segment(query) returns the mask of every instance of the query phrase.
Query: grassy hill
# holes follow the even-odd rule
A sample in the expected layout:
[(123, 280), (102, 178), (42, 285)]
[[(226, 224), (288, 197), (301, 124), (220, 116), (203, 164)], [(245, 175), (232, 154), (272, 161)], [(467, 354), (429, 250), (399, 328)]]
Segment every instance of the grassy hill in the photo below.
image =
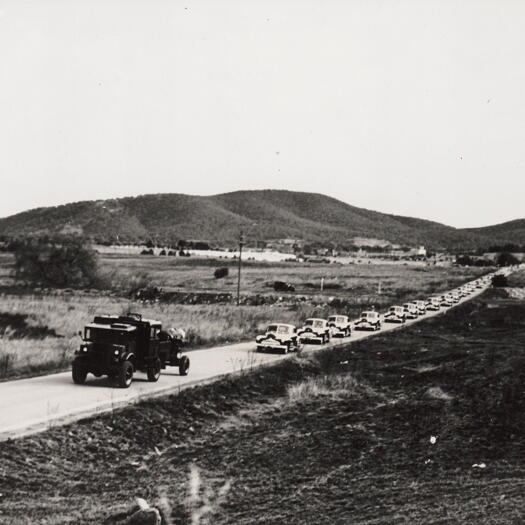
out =
[(470, 233), (476, 236), (483, 236), (498, 239), (500, 243), (511, 243), (521, 245), (525, 244), (525, 219), (519, 219), (487, 227), (465, 229), (462, 231)]
[[(60, 206), (30, 210), (0, 220), (0, 235), (33, 235), (67, 233), (89, 236), (99, 241), (117, 240), (133, 242), (155, 239), (165, 242), (175, 242), (180, 239), (196, 239), (220, 242), (234, 242), (243, 227), (251, 240), (263, 240), (283, 238), (297, 238), (312, 242), (330, 241), (347, 244), (353, 237), (377, 238), (408, 245), (423, 244), (435, 248), (471, 248), (501, 241), (500, 237), (507, 234), (505, 229), (490, 231), (486, 228), (461, 230), (430, 221), (386, 214), (352, 206), (338, 200), (319, 194), (274, 190), (241, 191), (204, 197), (179, 194), (159, 194), (98, 201), (84, 201)], [(515, 231), (515, 239), (521, 235), (525, 244), (525, 227)]]

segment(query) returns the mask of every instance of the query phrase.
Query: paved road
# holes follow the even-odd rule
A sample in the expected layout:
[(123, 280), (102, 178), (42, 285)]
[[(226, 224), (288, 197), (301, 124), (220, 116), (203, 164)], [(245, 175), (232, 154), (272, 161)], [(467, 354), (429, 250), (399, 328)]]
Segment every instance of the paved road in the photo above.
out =
[[(237, 344), (194, 351), (190, 352), (191, 366), (188, 376), (178, 376), (178, 368), (170, 367), (162, 373), (160, 380), (156, 383), (148, 382), (144, 374), (137, 373), (129, 389), (112, 388), (106, 378), (95, 378), (90, 375), (85, 385), (72, 384), (71, 373), (67, 372), (32, 378), (0, 383), (0, 441), (42, 431), (53, 426), (65, 424), (87, 416), (108, 411), (144, 399), (175, 392), (187, 387), (212, 381), (223, 375), (249, 369), (280, 360), (287, 357), (279, 354), (255, 352), (255, 342), (245, 342)], [(383, 323), (383, 328), (377, 332), (364, 332), (354, 331), (350, 338), (334, 339), (324, 346), (314, 345), (305, 345), (305, 351), (351, 343), (376, 334), (387, 332), (402, 326)], [(444, 312), (449, 308), (434, 312), (430, 312), (416, 320), (406, 321), (406, 326)], [(468, 300), (482, 292), (483, 287), (460, 302)]]

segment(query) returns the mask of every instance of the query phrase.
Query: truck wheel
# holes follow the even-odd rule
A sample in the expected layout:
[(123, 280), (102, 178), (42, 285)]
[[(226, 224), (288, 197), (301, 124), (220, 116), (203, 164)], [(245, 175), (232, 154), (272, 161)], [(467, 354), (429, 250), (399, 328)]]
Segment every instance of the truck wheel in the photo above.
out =
[(288, 343), (285, 343), (282, 353), (285, 354), (287, 354), (289, 352), (290, 348), (290, 342), (286, 342)]
[(118, 386), (122, 388), (128, 388), (131, 384), (133, 377), (133, 364), (129, 361), (125, 360), (120, 366), (118, 371), (117, 380)]
[(189, 358), (187, 356), (183, 356), (180, 358), (179, 367), (179, 374), (182, 376), (186, 376), (188, 373), (190, 362)]
[(157, 382), (161, 374), (161, 364), (160, 359), (156, 359), (154, 364), (152, 367), (148, 367), (147, 371), (147, 375), (148, 381), (153, 382)]
[(73, 361), (72, 368), (72, 378), (74, 383), (77, 384), (84, 384), (87, 376), (87, 372), (86, 368), (82, 364), (77, 361)]

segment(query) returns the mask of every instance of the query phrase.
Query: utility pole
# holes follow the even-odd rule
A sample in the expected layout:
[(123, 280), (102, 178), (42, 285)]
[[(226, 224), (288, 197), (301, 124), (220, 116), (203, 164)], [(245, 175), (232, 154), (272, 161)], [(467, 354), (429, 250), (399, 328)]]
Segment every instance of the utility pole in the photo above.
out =
[(238, 267), (238, 273), (237, 294), (237, 306), (241, 305), (240, 304), (240, 289), (241, 275), (242, 253), (242, 248), (244, 241), (243, 232), (241, 228), (239, 239), (239, 246)]

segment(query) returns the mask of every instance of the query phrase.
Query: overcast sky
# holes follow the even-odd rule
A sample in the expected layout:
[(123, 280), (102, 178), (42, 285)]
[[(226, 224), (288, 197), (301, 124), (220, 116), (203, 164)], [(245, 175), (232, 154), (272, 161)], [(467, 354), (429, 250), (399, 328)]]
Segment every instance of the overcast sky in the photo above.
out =
[(36, 207), (82, 200), (167, 192), (205, 195), (243, 189), (275, 188), (324, 193), (360, 207), (435, 220), (457, 227), (487, 225), (525, 216), (525, 1), (274, 0), (203, 1), (105, 0), (0, 0), (0, 217)]

